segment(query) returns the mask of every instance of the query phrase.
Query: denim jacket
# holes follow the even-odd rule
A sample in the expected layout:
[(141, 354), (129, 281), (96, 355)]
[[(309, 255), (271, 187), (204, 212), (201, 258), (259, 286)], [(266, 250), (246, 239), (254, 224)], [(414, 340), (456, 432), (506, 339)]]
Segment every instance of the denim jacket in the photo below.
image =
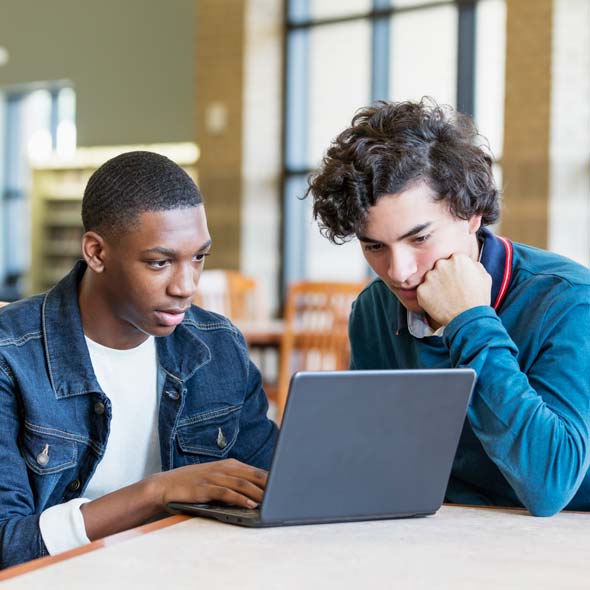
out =
[[(97, 382), (84, 338), (78, 304), (78, 284), (87, 266), (80, 261), (65, 278), (47, 293), (16, 302), (0, 310), (0, 567), (5, 567), (48, 554), (39, 530), (39, 518), (44, 509), (82, 495), (107, 446), (111, 416), (110, 401)], [(190, 464), (213, 461), (231, 457), (258, 467), (269, 468), (278, 428), (266, 417), (268, 403), (261, 386), (260, 373), (249, 359), (243, 336), (228, 319), (193, 306), (171, 336), (156, 339), (160, 388), (159, 429), (162, 469), (166, 470)]]

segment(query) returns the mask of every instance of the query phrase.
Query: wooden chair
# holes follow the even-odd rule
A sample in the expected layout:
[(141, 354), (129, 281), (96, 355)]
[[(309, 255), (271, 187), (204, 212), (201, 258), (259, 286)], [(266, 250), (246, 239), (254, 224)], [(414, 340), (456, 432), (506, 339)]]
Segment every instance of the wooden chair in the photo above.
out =
[(236, 271), (220, 270), (204, 270), (199, 283), (198, 293), (192, 301), (197, 305), (205, 309), (222, 314), (234, 321), (247, 320), (257, 316), (256, 303), (256, 295), (257, 285), (255, 279), (246, 276)]
[[(193, 299), (193, 303), (205, 309), (219, 313), (229, 318), (235, 322), (254, 322), (266, 316), (266, 307), (260, 299), (255, 279), (246, 276), (236, 271), (216, 270), (204, 270), (201, 276), (197, 295)], [(269, 400), (276, 401), (277, 393), (277, 386), (276, 379), (267, 380), (265, 347), (255, 347), (250, 347), (250, 356), (260, 370), (264, 381), (263, 386)]]
[(299, 282), (291, 285), (288, 290), (285, 312), (285, 326), (281, 344), (277, 399), (277, 417), (279, 421), (282, 416), (287, 396), (290, 378), (294, 372), (302, 370), (342, 370), (348, 368), (350, 353), (348, 337), (348, 320), (353, 301), (366, 284), (361, 282), (344, 283), (340, 282)]

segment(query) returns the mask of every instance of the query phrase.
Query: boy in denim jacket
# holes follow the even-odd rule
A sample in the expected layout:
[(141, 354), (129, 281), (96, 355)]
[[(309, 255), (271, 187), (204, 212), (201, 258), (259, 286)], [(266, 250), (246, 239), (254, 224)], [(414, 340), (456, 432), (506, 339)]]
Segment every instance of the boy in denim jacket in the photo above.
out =
[(0, 565), (4, 567), (63, 550), (142, 524), (162, 513), (169, 501), (206, 502), (212, 500), (251, 508), (260, 503), (278, 430), (267, 417), (267, 403), (259, 373), (250, 360), (243, 337), (230, 320), (191, 305), (211, 242), (201, 195), (193, 180), (169, 158), (149, 152), (130, 152), (111, 159), (94, 173), (86, 187), (82, 207), (84, 230), (81, 262), (50, 291), (6, 306), (0, 313)]

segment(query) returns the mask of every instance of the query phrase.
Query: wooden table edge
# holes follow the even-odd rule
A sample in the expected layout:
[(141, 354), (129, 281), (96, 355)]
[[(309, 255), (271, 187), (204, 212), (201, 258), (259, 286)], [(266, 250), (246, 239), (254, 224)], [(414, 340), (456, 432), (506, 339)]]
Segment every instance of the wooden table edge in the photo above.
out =
[(0, 572), (0, 581), (4, 581), (59, 562), (87, 553), (148, 533), (174, 525), (191, 518), (191, 516), (185, 515), (173, 515), (160, 520), (100, 539), (90, 543), (53, 556), (47, 556), (35, 559), (28, 562), (10, 567)]

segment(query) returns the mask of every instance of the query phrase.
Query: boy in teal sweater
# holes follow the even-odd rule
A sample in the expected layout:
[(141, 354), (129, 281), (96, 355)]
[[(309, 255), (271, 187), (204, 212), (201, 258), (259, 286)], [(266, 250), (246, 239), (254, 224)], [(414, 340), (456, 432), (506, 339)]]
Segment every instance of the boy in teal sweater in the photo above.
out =
[(311, 178), (309, 192), (314, 198), (314, 213), (323, 234), (336, 244), (357, 236), (367, 261), (378, 276), (357, 298), (349, 321), (352, 369), (387, 369), (472, 367), (478, 374), (447, 490), (448, 502), (526, 507), (533, 515), (549, 516), (564, 508), (590, 511), (590, 271), (565, 258), (496, 236), (487, 227), (499, 218), (499, 195), (492, 176), (492, 160), (485, 149), (470, 118), (426, 100), (416, 103), (379, 103), (360, 111), (330, 147), (319, 171)]

